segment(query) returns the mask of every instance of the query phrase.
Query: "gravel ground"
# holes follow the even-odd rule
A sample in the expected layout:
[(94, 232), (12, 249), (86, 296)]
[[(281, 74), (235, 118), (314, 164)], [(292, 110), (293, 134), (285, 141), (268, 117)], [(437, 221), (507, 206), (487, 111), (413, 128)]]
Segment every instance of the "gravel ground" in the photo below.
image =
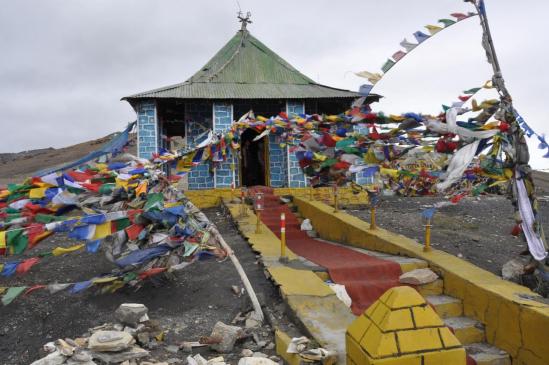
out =
[[(171, 358), (184, 358), (189, 354), (174, 354), (165, 352), (164, 345), (178, 344), (182, 341), (197, 341), (200, 337), (209, 335), (216, 321), (230, 323), (237, 314), (251, 309), (246, 295), (238, 297), (231, 290), (232, 285), (243, 286), (231, 261), (218, 262), (212, 259), (197, 262), (177, 274), (175, 280), (158, 287), (148, 284), (136, 292), (129, 289), (123, 289), (113, 294), (97, 295), (90, 289), (79, 295), (60, 293), (50, 295), (45, 291), (37, 291), (26, 297), (20, 297), (3, 309), (0, 318), (0, 363), (5, 365), (28, 364), (44, 355), (40, 350), (43, 344), (58, 338), (75, 338), (86, 332), (88, 328), (114, 321), (113, 312), (122, 303), (132, 302), (145, 304), (149, 309), (149, 317), (158, 321), (167, 332), (165, 342), (151, 354), (159, 361)], [(109, 272), (113, 265), (107, 261), (102, 254), (76, 253), (44, 260), (25, 275), (8, 278), (0, 278), (0, 286), (31, 285), (40, 283), (71, 282), (89, 279), (99, 273)], [(204, 211), (217, 225), (224, 238), (235, 251), (261, 301), (266, 305), (265, 312), (271, 313), (273, 318), (285, 321), (284, 305), (273, 285), (265, 278), (262, 267), (246, 241), (241, 237), (220, 208), (212, 208)], [(28, 252), (28, 256), (60, 246), (68, 246), (75, 243), (60, 235), (55, 235)], [(249, 339), (239, 345), (232, 353), (224, 357), (231, 364), (236, 364), (242, 347), (274, 356), (274, 350), (259, 348)], [(272, 328), (265, 324), (259, 331), (260, 338), (268, 343), (274, 341)], [(213, 356), (206, 347), (198, 351), (206, 358)], [(294, 326), (290, 323), (283, 322), (283, 326)]]
[[(514, 237), (510, 233), (514, 225), (513, 208), (509, 200), (505, 196), (491, 195), (486, 195), (475, 198), (465, 198), (458, 204), (441, 208), (435, 214), (432, 230), (432, 247), (460, 257), (480, 267), (499, 275), (503, 264), (516, 257), (527, 248), (521, 237)], [(421, 211), (446, 198), (430, 197), (405, 198), (399, 197), (384, 197), (376, 214), (377, 224), (381, 227), (424, 243), (424, 229), (421, 217)], [(545, 232), (549, 232), (549, 201), (544, 199), (540, 203), (543, 225)], [(354, 210), (350, 209), (349, 213), (366, 221), (370, 221), (370, 210)]]

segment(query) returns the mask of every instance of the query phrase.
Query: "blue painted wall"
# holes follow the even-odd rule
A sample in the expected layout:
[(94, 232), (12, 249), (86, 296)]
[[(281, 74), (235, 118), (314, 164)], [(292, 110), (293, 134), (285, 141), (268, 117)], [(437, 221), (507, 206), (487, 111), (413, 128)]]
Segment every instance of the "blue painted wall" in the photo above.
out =
[[(306, 187), (308, 184), (304, 175), (299, 165), (298, 160), (293, 152), (287, 152), (289, 160), (289, 171), (286, 172), (289, 174), (289, 187)], [(287, 113), (290, 118), (294, 114), (305, 114), (305, 109), (303, 101), (287, 101)]]
[(273, 187), (283, 187), (287, 186), (287, 156), (286, 147), (281, 147), (280, 142), (278, 137), (273, 135), (269, 135), (269, 158), (270, 186)]
[[(235, 162), (234, 171), (231, 167), (233, 160), (233, 156), (229, 155), (227, 157), (227, 161), (218, 163), (215, 172), (215, 187), (220, 188), (226, 188), (231, 186), (233, 179), (233, 172), (235, 175), (236, 186), (238, 186), (238, 163), (235, 155)], [(233, 106), (229, 103), (214, 103), (213, 107), (214, 119), (214, 127), (213, 129), (215, 133), (220, 133), (229, 130), (233, 120)]]
[[(191, 145), (196, 144), (194, 140), (197, 136), (206, 131), (207, 129), (212, 128), (212, 104), (208, 102), (199, 103), (197, 102), (187, 104), (186, 108), (187, 112), (186, 113), (187, 126), (186, 127), (187, 143)], [(199, 165), (192, 168), (188, 176), (188, 186), (189, 190), (208, 189), (214, 188), (214, 176), (209, 162), (204, 162)]]
[(157, 152), (157, 145), (159, 136), (156, 115), (156, 106), (154, 102), (142, 102), (137, 107), (137, 120), (138, 124), (137, 129), (138, 137), (138, 156), (147, 159), (151, 158), (153, 153)]

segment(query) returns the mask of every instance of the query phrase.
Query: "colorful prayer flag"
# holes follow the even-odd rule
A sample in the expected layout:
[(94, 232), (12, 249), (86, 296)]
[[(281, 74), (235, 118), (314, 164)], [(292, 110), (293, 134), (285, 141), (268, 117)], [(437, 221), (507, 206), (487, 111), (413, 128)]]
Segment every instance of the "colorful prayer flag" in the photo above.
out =
[(407, 41), (406, 37), (404, 40), (400, 42), (400, 45), (405, 48), (407, 52), (409, 52), (413, 50), (418, 44)]
[(392, 57), (393, 59), (398, 62), (400, 60), (408, 53), (406, 53), (400, 50), (396, 52), (392, 55)]
[(387, 59), (387, 60), (381, 68), (384, 73), (388, 72), (388, 70), (389, 70), (393, 67), (396, 62), (390, 59)]
[(443, 23), (445, 28), (446, 27), (447, 27), (452, 25), (456, 23), (454, 20), (448, 19), (439, 19), (438, 21), (439, 23)]
[(443, 29), (442, 27), (433, 25), (426, 25), (425, 27), (429, 32), (432, 36), (433, 35), (437, 33)]
[(418, 43), (419, 44), (423, 42), (429, 38), (430, 36), (420, 31), (417, 31), (414, 33), (413, 34), (416, 39)]

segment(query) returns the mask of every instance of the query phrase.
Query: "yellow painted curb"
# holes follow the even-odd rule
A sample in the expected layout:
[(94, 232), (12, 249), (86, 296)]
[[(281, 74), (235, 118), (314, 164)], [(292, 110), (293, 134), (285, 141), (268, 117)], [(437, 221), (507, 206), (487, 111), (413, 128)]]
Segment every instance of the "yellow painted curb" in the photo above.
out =
[(306, 295), (322, 297), (333, 295), (335, 294), (316, 274), (308, 270), (298, 270), (287, 267), (269, 267), (268, 270), (273, 280), (279, 285), (283, 296), (296, 295)]

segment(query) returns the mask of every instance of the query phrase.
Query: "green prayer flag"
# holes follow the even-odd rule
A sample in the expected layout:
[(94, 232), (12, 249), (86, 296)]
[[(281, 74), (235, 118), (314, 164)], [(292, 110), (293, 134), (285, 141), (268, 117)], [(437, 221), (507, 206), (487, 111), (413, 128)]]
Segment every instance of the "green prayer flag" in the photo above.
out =
[(442, 105), (442, 108), (444, 112), (445, 112), (450, 109), (450, 106), (444, 105)]
[(387, 59), (387, 60), (383, 66), (381, 68), (384, 73), (385, 73), (389, 70), (394, 66), (396, 62), (390, 59)]
[(28, 237), (22, 228), (17, 230), (7, 231), (6, 236), (7, 246), (13, 250), (13, 254), (20, 254), (24, 252), (27, 247), (28, 243)]
[(443, 23), (445, 27), (447, 27), (453, 24), (455, 24), (455, 21), (454, 21), (450, 19), (439, 19), (438, 21), (439, 23)]
[(131, 224), (130, 220), (127, 218), (123, 218), (114, 221), (116, 227), (116, 231), (119, 231), (124, 229), (130, 226)]
[(28, 286), (23, 286), (19, 287), (11, 287), (7, 290), (6, 294), (3, 295), (2, 299), (2, 303), (5, 307), (9, 304), (23, 292), (27, 287)]
[(143, 209), (146, 211), (153, 209), (162, 209), (164, 205), (164, 197), (162, 193), (149, 193), (147, 196), (147, 201)]
[(480, 90), (482, 89), (480, 88), (472, 88), (468, 90), (466, 90), (462, 93), (466, 94), (470, 94), (468, 95), (474, 94)]
[(115, 187), (115, 184), (113, 183), (106, 183), (102, 185), (99, 188), (98, 192), (103, 195), (107, 195), (111, 194)]

